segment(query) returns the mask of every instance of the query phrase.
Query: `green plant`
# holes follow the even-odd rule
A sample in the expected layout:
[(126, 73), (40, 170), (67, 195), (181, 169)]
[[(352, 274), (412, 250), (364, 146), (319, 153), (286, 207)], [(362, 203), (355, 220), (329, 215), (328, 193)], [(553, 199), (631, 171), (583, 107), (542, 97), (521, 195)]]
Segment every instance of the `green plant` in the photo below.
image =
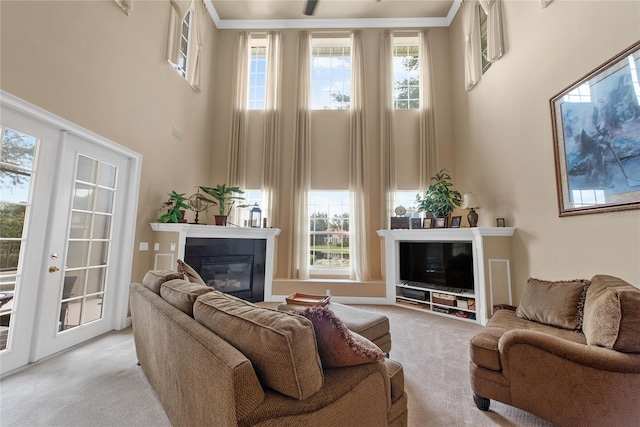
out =
[[(221, 185), (217, 185), (216, 188), (200, 186), (200, 189), (215, 200), (211, 201), (219, 207), (219, 215), (227, 216), (237, 201), (243, 201), (245, 197), (237, 195), (245, 192), (238, 187), (228, 187), (225, 184)], [(238, 206), (244, 206), (243, 204)]]
[(462, 197), (459, 192), (451, 188), (453, 185), (449, 174), (446, 169), (442, 169), (431, 178), (432, 182), (423, 196), (417, 193), (416, 202), (419, 212), (427, 211), (432, 213), (436, 216), (447, 216), (462, 204)]
[(185, 198), (185, 193), (178, 193), (175, 191), (170, 192), (172, 193), (168, 193), (169, 197), (167, 201), (163, 204), (167, 209), (166, 213), (165, 213), (158, 218), (157, 221), (163, 223), (172, 222), (176, 223), (183, 218), (182, 210), (186, 210), (191, 209), (189, 205), (184, 202), (188, 199)]

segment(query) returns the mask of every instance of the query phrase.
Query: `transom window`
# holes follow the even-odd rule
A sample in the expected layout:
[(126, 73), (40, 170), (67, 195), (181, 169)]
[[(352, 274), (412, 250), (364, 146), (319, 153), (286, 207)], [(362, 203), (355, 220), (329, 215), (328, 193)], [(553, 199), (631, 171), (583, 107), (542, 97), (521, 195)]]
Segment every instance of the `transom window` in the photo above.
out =
[(191, 38), (191, 26), (193, 11), (189, 10), (186, 15), (182, 22), (181, 31), (181, 37), (180, 48), (179, 52), (178, 63), (173, 65), (180, 75), (187, 79), (187, 75), (189, 60), (189, 47)]
[(312, 109), (350, 109), (351, 73), (351, 43), (350, 38), (321, 38), (312, 40), (311, 65), (311, 95)]
[(343, 275), (349, 265), (350, 260), (349, 253), (349, 191), (310, 191), (308, 206), (310, 230), (309, 248), (310, 252), (310, 264), (312, 273), (330, 273), (333, 271)]
[(252, 36), (250, 50), (249, 73), (248, 100), (248, 109), (253, 110), (264, 110), (265, 106), (266, 68), (267, 63), (266, 50), (266, 38), (253, 38)]
[(416, 37), (396, 37), (394, 39), (393, 55), (394, 73), (394, 109), (418, 109), (420, 105), (419, 92), (419, 49)]
[(482, 72), (483, 74), (489, 69), (492, 64), (488, 57), (487, 19), (487, 14), (481, 6), (479, 6), (480, 32), (481, 47), (482, 65)]

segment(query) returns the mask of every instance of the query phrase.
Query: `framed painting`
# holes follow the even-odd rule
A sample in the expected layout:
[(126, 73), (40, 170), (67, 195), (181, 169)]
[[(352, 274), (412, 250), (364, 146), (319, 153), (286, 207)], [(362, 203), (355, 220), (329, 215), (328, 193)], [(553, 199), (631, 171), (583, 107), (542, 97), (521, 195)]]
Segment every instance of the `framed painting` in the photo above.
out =
[(640, 208), (640, 42), (637, 42), (562, 91), (550, 100), (553, 134), (557, 190), (558, 194), (559, 215), (563, 216)]
[(461, 224), (461, 216), (453, 216), (451, 220), (451, 228), (460, 228)]

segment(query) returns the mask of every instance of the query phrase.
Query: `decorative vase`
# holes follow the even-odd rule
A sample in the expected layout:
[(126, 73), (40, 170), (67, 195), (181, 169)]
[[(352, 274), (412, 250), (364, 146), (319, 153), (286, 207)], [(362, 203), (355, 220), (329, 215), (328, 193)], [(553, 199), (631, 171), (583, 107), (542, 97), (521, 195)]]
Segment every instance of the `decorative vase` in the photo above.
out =
[(227, 224), (227, 220), (228, 216), (226, 215), (215, 215), (215, 225), (222, 226), (226, 226)]

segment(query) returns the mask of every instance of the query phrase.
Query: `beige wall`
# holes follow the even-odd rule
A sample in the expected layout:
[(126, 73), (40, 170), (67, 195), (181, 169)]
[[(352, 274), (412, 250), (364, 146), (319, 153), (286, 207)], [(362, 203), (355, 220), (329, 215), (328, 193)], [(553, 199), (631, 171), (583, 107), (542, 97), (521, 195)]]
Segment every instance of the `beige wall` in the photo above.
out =
[[(198, 94), (166, 61), (166, 37), (170, 6), (168, 1), (135, 1), (132, 13), (127, 17), (113, 1), (4, 1), (0, 2), (1, 24), (1, 60), (0, 89), (10, 93), (143, 155), (132, 280), (139, 280), (153, 264), (153, 251), (138, 253), (138, 243), (145, 240), (153, 248), (154, 236), (148, 224), (157, 218), (157, 211), (171, 190), (192, 194), (197, 184), (208, 182), (210, 166), (209, 155), (213, 131), (211, 118), (214, 101), (213, 84), (213, 62), (217, 29), (208, 17), (203, 58), (203, 92)], [(172, 134), (172, 125), (183, 132), (182, 140), (176, 139)]]
[[(372, 279), (381, 279), (381, 248), (382, 242), (375, 232), (384, 222), (381, 216), (379, 135), (379, 67), (381, 30), (368, 29), (363, 31), (363, 43), (365, 51), (366, 73), (365, 81), (367, 123), (368, 165), (370, 171), (369, 190), (367, 199), (371, 221), (369, 233), (369, 261)], [(270, 225), (283, 229), (278, 241), (276, 277), (287, 277), (289, 257), (291, 181), (293, 167), (294, 123), (297, 65), (298, 30), (285, 30), (283, 45), (283, 80), (285, 84), (282, 97), (281, 179), (283, 190), (280, 197), (281, 222)], [(348, 189), (349, 135), (349, 117), (347, 111), (313, 111), (311, 133), (312, 169), (311, 173), (313, 189)], [(217, 99), (214, 131), (213, 174), (214, 183), (226, 182), (227, 176), (228, 145), (231, 131), (230, 127), (235, 54), (236, 31), (222, 29), (219, 33), (217, 63), (226, 65), (217, 69), (216, 89)], [(435, 100), (438, 110), (436, 116), (440, 166), (453, 169), (453, 135), (450, 91), (449, 30), (439, 28), (431, 31), (435, 79), (437, 83), (435, 90)], [(396, 118), (396, 128), (398, 183), (400, 189), (418, 189), (418, 162), (415, 155), (418, 149), (419, 122), (417, 111), (398, 111)], [(262, 121), (261, 112), (250, 112), (247, 188), (259, 186), (262, 172)]]
[(481, 226), (495, 225), (495, 217), (506, 217), (507, 225), (517, 227), (513, 240), (515, 302), (519, 301), (525, 281), (531, 276), (548, 279), (589, 278), (598, 273), (615, 275), (640, 286), (640, 210), (559, 218), (558, 213), (549, 100), (562, 90), (640, 38), (640, 1), (555, 1), (542, 10), (538, 1), (504, 1), (504, 15), (507, 53), (491, 67), (472, 91), (464, 92), (463, 42), (460, 13), (450, 28), (453, 79), (452, 93), (455, 127), (455, 167), (460, 188), (473, 189), (482, 192), (483, 202), (479, 222)]

